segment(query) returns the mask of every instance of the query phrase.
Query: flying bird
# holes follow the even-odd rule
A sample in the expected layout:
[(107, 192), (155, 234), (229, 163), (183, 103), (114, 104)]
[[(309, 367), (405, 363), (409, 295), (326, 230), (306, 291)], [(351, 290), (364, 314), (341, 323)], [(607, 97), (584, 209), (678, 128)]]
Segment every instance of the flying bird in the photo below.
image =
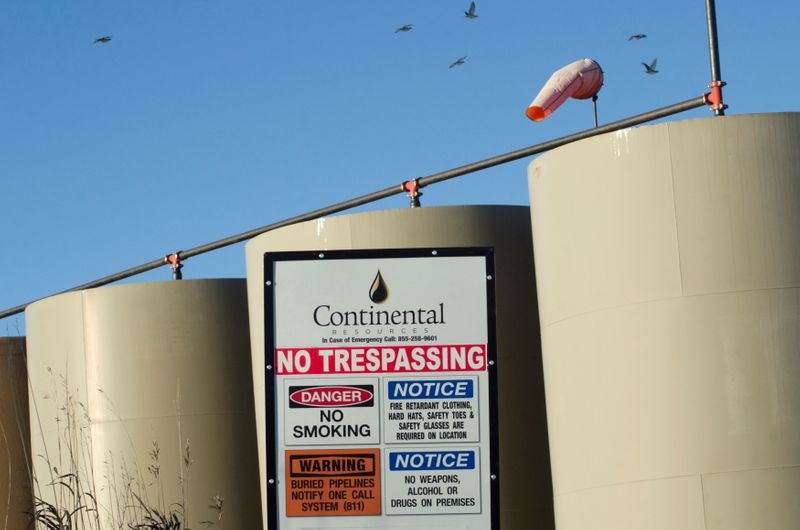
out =
[(474, 1), (472, 1), (468, 10), (464, 12), (466, 18), (473, 19), (478, 17), (479, 16), (475, 14), (476, 6), (476, 5)]
[(100, 37), (94, 40), (94, 43), (107, 43), (111, 41), (113, 37), (109, 36), (102, 36), (104, 37)]
[(657, 58), (654, 58), (650, 64), (649, 65), (643, 62), (641, 63), (645, 68), (645, 73), (649, 75), (653, 75), (658, 73), (658, 70), (656, 70)]
[(635, 35), (631, 35), (628, 39), (628, 41), (636, 40), (637, 41), (645, 38), (648, 36), (645, 34), (633, 34)]
[(451, 68), (459, 66), (464, 64), (466, 57), (467, 56), (462, 56), (464, 57), (461, 57), (451, 64), (450, 64), (449, 68)]
[(403, 32), (407, 32), (412, 30), (413, 26), (413, 24), (407, 24), (397, 28), (394, 33)]

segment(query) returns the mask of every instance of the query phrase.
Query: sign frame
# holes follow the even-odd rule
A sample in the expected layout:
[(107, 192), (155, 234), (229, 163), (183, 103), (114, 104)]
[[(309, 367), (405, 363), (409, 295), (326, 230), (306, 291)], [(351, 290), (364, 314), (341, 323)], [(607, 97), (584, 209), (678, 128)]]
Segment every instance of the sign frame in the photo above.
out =
[(264, 253), (264, 318), (265, 360), (266, 434), (266, 470), (265, 487), (267, 503), (267, 525), (270, 530), (281, 530), (279, 524), (279, 481), (277, 461), (279, 457), (277, 453), (281, 426), (278, 421), (276, 392), (279, 391), (276, 370), (276, 346), (275, 267), (276, 262), (334, 260), (372, 260), (406, 258), (467, 257), (485, 257), (486, 277), (486, 349), (488, 385), (489, 431), (489, 457), (490, 489), (489, 494), (490, 528), (479, 530), (500, 530), (500, 499), (499, 494), (500, 472), (497, 373), (498, 368), (496, 328), (495, 267), (493, 247), (424, 247), (420, 248), (388, 248), (384, 249), (277, 251)]

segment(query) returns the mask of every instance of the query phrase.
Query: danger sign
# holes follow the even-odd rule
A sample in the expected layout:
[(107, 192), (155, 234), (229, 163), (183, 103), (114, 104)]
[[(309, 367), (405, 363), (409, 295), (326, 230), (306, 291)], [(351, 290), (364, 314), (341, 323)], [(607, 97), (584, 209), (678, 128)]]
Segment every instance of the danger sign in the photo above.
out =
[(302, 450), (286, 451), (286, 515), (291, 517), (304, 516), (376, 515), (381, 514), (380, 475), (380, 449), (349, 449), (347, 450)]
[(334, 444), (351, 445), (375, 444), (379, 442), (379, 426), (380, 418), (375, 398), (379, 391), (379, 382), (377, 378), (335, 378), (331, 379), (313, 378), (311, 379), (288, 379), (285, 383), (285, 394), (288, 407), (285, 411), (285, 433), (286, 445), (330, 445)]

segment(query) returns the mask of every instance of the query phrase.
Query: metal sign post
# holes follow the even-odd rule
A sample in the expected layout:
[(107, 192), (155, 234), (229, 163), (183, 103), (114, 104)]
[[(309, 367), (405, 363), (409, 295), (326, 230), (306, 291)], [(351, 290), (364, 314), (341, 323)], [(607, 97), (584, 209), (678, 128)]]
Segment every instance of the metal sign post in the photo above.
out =
[(437, 528), (449, 525), (468, 530), (495, 530), (499, 529), (498, 454), (493, 250), (486, 248), (459, 248), (265, 253), (267, 449), (268, 528), (277, 530), (377, 528)]

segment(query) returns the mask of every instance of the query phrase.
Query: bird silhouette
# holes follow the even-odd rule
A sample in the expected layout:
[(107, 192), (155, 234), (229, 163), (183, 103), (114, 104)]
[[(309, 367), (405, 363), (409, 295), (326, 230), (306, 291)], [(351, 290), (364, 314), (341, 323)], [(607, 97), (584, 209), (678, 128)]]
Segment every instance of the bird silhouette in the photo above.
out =
[(475, 14), (476, 6), (476, 5), (474, 1), (472, 1), (469, 7), (468, 11), (464, 12), (466, 18), (473, 19), (478, 17), (479, 16)]
[(113, 37), (109, 36), (102, 36), (104, 37), (100, 37), (94, 40), (94, 43), (107, 43), (111, 41)]
[(451, 68), (459, 66), (464, 64), (466, 57), (467, 56), (462, 56), (464, 57), (461, 57), (451, 64), (450, 64), (449, 68)]
[(657, 58), (654, 58), (650, 64), (649, 65), (643, 62), (641, 63), (645, 68), (645, 73), (649, 75), (653, 75), (658, 73), (658, 70), (656, 70)]
[(628, 41), (636, 40), (637, 41), (645, 38), (648, 36), (645, 34), (633, 34), (635, 35), (631, 35), (628, 39)]
[(397, 28), (394, 33), (403, 32), (407, 32), (412, 30), (413, 26), (413, 24), (407, 24)]

